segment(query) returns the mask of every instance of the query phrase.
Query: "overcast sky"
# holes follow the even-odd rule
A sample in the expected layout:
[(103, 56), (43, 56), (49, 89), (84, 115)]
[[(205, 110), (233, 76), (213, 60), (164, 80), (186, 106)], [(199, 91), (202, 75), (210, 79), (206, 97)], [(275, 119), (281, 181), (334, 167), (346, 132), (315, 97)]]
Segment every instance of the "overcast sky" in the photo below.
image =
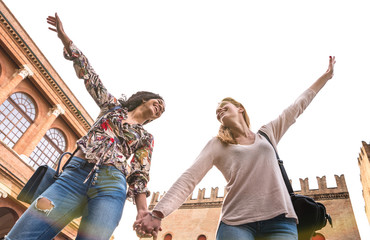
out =
[[(253, 131), (257, 131), (260, 126), (274, 119), (288, 106), (327, 69), (329, 56), (334, 55), (337, 59), (334, 76), (317, 96), (305, 112), (288, 131), (278, 146), (280, 156), (284, 161), (289, 176), (293, 181), (293, 189), (299, 190), (299, 178), (310, 178), (310, 188), (317, 188), (316, 177), (326, 175), (329, 187), (335, 187), (334, 174), (345, 175), (357, 221), (363, 239), (370, 239), (369, 225), (365, 215), (359, 171), (357, 160), (363, 141), (369, 143), (370, 133), (369, 112), (370, 20), (368, 1), (340, 1), (336, 0), (286, 1), (216, 1), (194, 0), (180, 1), (104, 1), (86, 0), (75, 1), (21, 0), (3, 0), (56, 70), (92, 116), (96, 118), (99, 110), (84, 88), (83, 82), (76, 77), (71, 63), (62, 57), (62, 44), (55, 34), (47, 29), (46, 17), (58, 12), (67, 34), (86, 55), (110, 92), (118, 97), (123, 93), (128, 96), (140, 90), (157, 92), (164, 97), (167, 107), (162, 117), (147, 126), (147, 130), (154, 135), (155, 143), (149, 187), (154, 192), (165, 192), (188, 166), (192, 163), (209, 139), (216, 135), (219, 127), (215, 114), (216, 105), (222, 98), (230, 96), (243, 103), (250, 117)], [(131, 227), (135, 217), (135, 207), (127, 201), (121, 223), (115, 233), (116, 239), (136, 239)], [(224, 188), (226, 182), (217, 170), (212, 169), (195, 190), (195, 196), (198, 188), (207, 188), (208, 195), (211, 187)]]

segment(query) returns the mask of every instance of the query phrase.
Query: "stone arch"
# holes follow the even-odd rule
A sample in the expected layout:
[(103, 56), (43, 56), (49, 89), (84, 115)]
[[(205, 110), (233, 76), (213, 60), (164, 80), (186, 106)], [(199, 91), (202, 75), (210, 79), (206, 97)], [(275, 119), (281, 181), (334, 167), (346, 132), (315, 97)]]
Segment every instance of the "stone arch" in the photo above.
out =
[(202, 234), (198, 236), (197, 240), (207, 240), (207, 237), (203, 234)]
[(11, 229), (19, 218), (18, 214), (12, 209), (7, 207), (0, 207), (0, 222), (2, 223), (0, 226), (0, 239), (2, 239)]
[(171, 233), (167, 233), (164, 238), (163, 240), (172, 240), (173, 238)]
[(320, 233), (314, 233), (313, 238), (312, 236), (312, 240), (325, 240), (326, 239), (324, 235)]

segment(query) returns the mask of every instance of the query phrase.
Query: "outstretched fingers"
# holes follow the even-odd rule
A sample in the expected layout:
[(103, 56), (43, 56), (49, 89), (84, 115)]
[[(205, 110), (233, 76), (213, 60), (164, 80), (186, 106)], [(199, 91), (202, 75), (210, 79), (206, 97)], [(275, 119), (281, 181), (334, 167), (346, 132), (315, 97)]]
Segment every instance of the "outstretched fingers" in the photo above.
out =
[(333, 68), (335, 63), (336, 63), (336, 57), (334, 56), (330, 56), (329, 63), (329, 65), (332, 69)]
[(59, 38), (61, 38), (63, 42), (63, 39), (67, 38), (67, 37), (64, 31), (62, 23), (57, 13), (55, 13), (55, 16), (48, 16), (47, 19), (47, 23), (51, 25), (51, 27), (49, 27), (49, 29), (55, 32), (57, 32)]
[(335, 56), (329, 56), (329, 68), (333, 68), (335, 63), (336, 63)]
[(334, 66), (336, 62), (335, 57), (336, 56), (329, 56), (329, 64), (328, 68), (326, 72), (329, 76), (329, 80), (330, 79), (333, 77), (334, 73)]
[(56, 23), (56, 19), (54, 17), (50, 16), (47, 18), (47, 23), (54, 27), (54, 28), (50, 27), (47, 29), (53, 30), (51, 31), (57, 32), (56, 26), (57, 27)]

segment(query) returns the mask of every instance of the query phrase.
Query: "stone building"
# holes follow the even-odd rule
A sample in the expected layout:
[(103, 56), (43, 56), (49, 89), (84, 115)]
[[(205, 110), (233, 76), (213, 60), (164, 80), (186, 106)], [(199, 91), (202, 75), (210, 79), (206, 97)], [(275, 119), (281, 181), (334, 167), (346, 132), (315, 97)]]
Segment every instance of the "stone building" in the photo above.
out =
[[(76, 140), (85, 134), (93, 121), (89, 115), (54, 69), (11, 12), (0, 0), (0, 239), (7, 233), (28, 206), (28, 204), (16, 200), (19, 192), (38, 166), (44, 164), (54, 167), (58, 157), (63, 151), (74, 151)], [(56, 239), (74, 239), (78, 226), (78, 221), (74, 221), (68, 226), (63, 231)]]
[[(214, 240), (221, 211), (221, 207), (224, 196), (218, 196), (218, 188), (212, 188), (211, 193), (209, 198), (205, 197), (205, 189), (198, 190), (198, 195), (196, 199), (191, 199), (192, 194), (179, 209), (167, 217), (162, 222), (162, 226), (163, 230), (159, 234), (158, 240)], [(326, 206), (328, 213), (332, 216), (333, 222), (333, 229), (329, 224), (317, 233), (319, 233), (314, 239), (349, 240), (359, 240), (360, 238), (344, 176), (344, 175), (339, 176), (335, 175), (336, 187), (330, 188), (327, 187), (325, 176), (321, 178), (317, 177), (318, 189), (310, 189), (307, 178), (300, 181), (301, 191), (294, 191), (298, 194), (309, 196), (322, 203)], [(159, 193), (154, 193), (149, 206), (150, 210), (154, 207), (161, 197)]]
[(370, 224), (370, 145), (363, 141), (362, 144), (361, 150), (358, 159), (358, 164), (360, 168), (360, 175), (361, 181), (363, 188), (363, 196), (365, 203), (365, 211), (369, 222)]

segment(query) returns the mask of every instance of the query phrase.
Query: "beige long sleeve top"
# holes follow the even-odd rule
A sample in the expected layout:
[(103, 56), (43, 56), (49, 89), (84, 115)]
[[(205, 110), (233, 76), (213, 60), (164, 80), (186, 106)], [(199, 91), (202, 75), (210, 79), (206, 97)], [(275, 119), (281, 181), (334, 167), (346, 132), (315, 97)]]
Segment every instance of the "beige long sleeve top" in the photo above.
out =
[[(182, 205), (182, 204), (209, 170), (215, 165), (221, 171), (227, 182), (227, 193), (224, 199), (222, 210), (221, 221), (230, 225), (238, 225), (270, 219), (283, 213), (287, 217), (297, 219), (292, 203), (281, 174), (273, 147), (263, 136), (256, 134), (255, 142), (250, 145), (225, 144), (215, 137), (211, 139), (201, 152), (192, 166), (185, 171), (153, 209), (161, 212), (167, 216)], [(316, 94), (313, 90), (308, 89), (291, 105), (286, 109), (274, 120), (259, 129), (268, 135), (275, 148), (283, 135), (310, 103)]]

